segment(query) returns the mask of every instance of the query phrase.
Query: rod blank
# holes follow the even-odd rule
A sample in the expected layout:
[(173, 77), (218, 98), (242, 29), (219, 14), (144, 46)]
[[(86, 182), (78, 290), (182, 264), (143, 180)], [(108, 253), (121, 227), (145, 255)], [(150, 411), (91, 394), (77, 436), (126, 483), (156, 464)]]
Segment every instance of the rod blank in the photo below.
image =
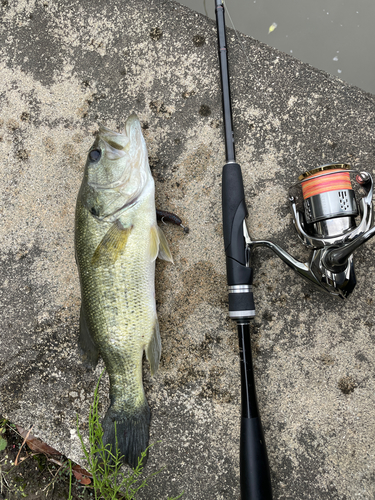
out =
[(229, 73), (227, 51), (227, 46), (225, 24), (225, 12), (222, 0), (215, 0), (215, 7), (217, 27), (219, 57), (221, 70), (220, 74), (221, 78), (222, 96), (222, 101), (224, 120), (224, 130), (225, 138), (226, 160), (228, 162), (235, 162), (235, 152), (234, 137), (232, 119), (231, 98), (229, 78)]

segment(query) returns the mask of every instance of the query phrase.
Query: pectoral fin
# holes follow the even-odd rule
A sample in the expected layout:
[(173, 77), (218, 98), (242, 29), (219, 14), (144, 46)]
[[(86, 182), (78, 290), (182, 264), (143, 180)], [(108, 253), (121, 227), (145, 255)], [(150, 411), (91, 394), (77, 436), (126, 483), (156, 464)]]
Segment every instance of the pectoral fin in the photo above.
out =
[(151, 262), (153, 262), (157, 258), (159, 250), (159, 241), (158, 226), (154, 225), (156, 226), (151, 226), (150, 233), (150, 254)]
[(157, 372), (159, 365), (161, 353), (161, 341), (158, 321), (156, 317), (155, 324), (153, 334), (151, 339), (146, 349), (146, 357), (150, 364), (151, 375), (153, 375)]
[(79, 341), (79, 346), (82, 352), (83, 361), (87, 367), (95, 369), (99, 356), (99, 352), (92, 338), (92, 336), (89, 330), (88, 324), (85, 311), (83, 305), (81, 305), (80, 316), (80, 326)]
[(124, 249), (133, 226), (125, 228), (118, 219), (111, 227), (105, 235), (96, 249), (91, 260), (91, 264), (95, 267), (105, 264), (109, 265), (114, 264)]
[(173, 263), (173, 259), (166, 239), (164, 234), (161, 229), (157, 226), (151, 226), (150, 245), (150, 253), (151, 261), (153, 261), (158, 257), (169, 262)]
[(158, 256), (159, 258), (167, 261), (173, 263), (173, 259), (170, 251), (168, 243), (162, 230), (157, 226), (158, 235), (159, 239), (159, 249)]

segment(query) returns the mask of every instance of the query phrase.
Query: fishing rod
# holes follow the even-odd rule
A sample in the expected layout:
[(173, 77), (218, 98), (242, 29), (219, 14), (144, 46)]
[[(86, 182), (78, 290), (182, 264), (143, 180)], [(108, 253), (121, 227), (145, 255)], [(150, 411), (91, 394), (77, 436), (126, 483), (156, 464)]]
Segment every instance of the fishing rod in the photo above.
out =
[[(254, 241), (250, 238), (245, 222), (241, 217), (247, 215), (246, 204), (242, 202), (242, 215), (238, 211), (235, 229), (232, 231), (233, 206), (232, 187), (227, 188), (227, 183), (235, 189), (238, 197), (242, 199), (243, 187), (241, 169), (235, 162), (234, 142), (225, 30), (224, 8), (222, 0), (215, 0), (222, 88), (225, 139), (227, 163), (223, 170), (223, 216), (225, 249), (227, 256), (227, 270), (229, 290), (230, 318), (236, 319), (235, 311), (230, 308), (238, 306), (241, 296), (243, 300), (249, 299), (253, 307), (252, 293), (234, 296), (235, 291), (229, 283), (229, 279), (238, 280), (237, 270), (241, 281), (249, 270), (250, 254), (254, 248), (265, 247), (270, 249), (293, 270), (311, 284), (330, 295), (343, 299), (347, 299), (357, 285), (353, 259), (353, 252), (375, 235), (373, 204), (372, 200), (374, 188), (373, 179), (369, 172), (352, 169), (350, 165), (343, 163), (325, 164), (307, 171), (300, 175), (297, 182), (290, 187), (289, 192), (293, 222), (298, 235), (303, 244), (312, 251), (309, 262), (305, 263), (300, 262), (275, 243), (265, 240)], [(245, 246), (247, 272), (240, 270), (238, 258), (242, 251)], [(236, 245), (230, 240), (236, 239)], [(252, 317), (256, 314), (252, 308)], [(231, 163), (233, 168), (227, 168)]]
[(227, 278), (229, 293), (229, 316), (237, 322), (239, 342), (241, 377), (241, 419), (240, 452), (240, 483), (242, 500), (272, 500), (272, 495), (270, 473), (265, 442), (257, 402), (251, 352), (250, 323), (255, 314), (252, 287), (253, 272), (250, 263), (251, 252), (247, 242), (250, 240), (245, 220), (248, 214), (245, 202), (244, 189), (240, 164), (236, 163), (229, 78), (224, 6), (222, 0), (215, 0), (222, 95), (226, 159), (222, 175), (222, 201), (224, 244), (226, 256)]
[(226, 160), (222, 175), (222, 194), (223, 228), (229, 298), (229, 317), (237, 322), (239, 340), (241, 375), (241, 405), (240, 470), (241, 500), (272, 500), (271, 483), (266, 448), (257, 403), (251, 355), (250, 322), (255, 315), (252, 287), (253, 270), (250, 266), (250, 259), (253, 249), (259, 247), (269, 248), (299, 275), (322, 291), (342, 299), (348, 298), (356, 286), (353, 258), (353, 252), (375, 235), (372, 199), (373, 195), (373, 178), (368, 172), (351, 169), (350, 165), (341, 163), (321, 165), (302, 174), (289, 190), (289, 196), (295, 229), (302, 243), (312, 251), (309, 262), (301, 263), (275, 243), (266, 240), (254, 241), (250, 239), (245, 220), (248, 214), (245, 201), (241, 167), (236, 163), (228, 66), (228, 61), (223, 0), (215, 0), (223, 110)]

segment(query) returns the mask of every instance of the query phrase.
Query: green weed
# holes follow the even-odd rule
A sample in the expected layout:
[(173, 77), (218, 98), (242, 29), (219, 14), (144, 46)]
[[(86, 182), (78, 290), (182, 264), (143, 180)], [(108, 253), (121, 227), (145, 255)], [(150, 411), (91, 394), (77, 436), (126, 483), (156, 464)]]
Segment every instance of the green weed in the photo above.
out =
[(4, 433), (5, 435), (6, 427), (7, 423), (8, 423), (7, 419), (0, 417), (0, 451), (2, 451), (6, 449), (7, 445), (7, 441), (3, 436)]
[[(95, 500), (133, 500), (138, 491), (147, 486), (147, 481), (152, 477), (160, 473), (160, 470), (151, 474), (142, 480), (141, 476), (143, 469), (143, 462), (147, 454), (149, 447), (144, 451), (138, 461), (138, 466), (127, 475), (121, 471), (123, 465), (122, 456), (118, 448), (117, 436), (116, 439), (116, 449), (113, 451), (110, 445), (104, 446), (103, 439), (103, 430), (99, 420), (98, 403), (99, 405), (99, 385), (104, 372), (100, 376), (95, 390), (93, 403), (90, 408), (89, 421), (89, 447), (86, 448), (81, 434), (79, 430), (79, 423), (77, 415), (77, 431), (86, 460), (88, 464), (87, 469), (92, 476), (93, 489), (95, 496)], [(172, 498), (168, 498), (168, 500), (178, 500), (183, 494), (182, 492), (178, 497)], [(70, 495), (68, 500), (72, 500)]]

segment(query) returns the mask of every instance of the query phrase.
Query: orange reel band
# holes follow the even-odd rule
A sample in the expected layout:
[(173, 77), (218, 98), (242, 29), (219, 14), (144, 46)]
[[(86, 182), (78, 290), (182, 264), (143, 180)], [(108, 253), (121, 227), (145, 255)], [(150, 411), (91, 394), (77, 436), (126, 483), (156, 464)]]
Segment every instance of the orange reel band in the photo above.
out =
[(342, 170), (332, 170), (329, 174), (325, 174), (320, 173), (313, 175), (302, 182), (302, 191), (304, 200), (316, 195), (332, 191), (347, 190), (352, 190), (352, 187), (349, 172)]

